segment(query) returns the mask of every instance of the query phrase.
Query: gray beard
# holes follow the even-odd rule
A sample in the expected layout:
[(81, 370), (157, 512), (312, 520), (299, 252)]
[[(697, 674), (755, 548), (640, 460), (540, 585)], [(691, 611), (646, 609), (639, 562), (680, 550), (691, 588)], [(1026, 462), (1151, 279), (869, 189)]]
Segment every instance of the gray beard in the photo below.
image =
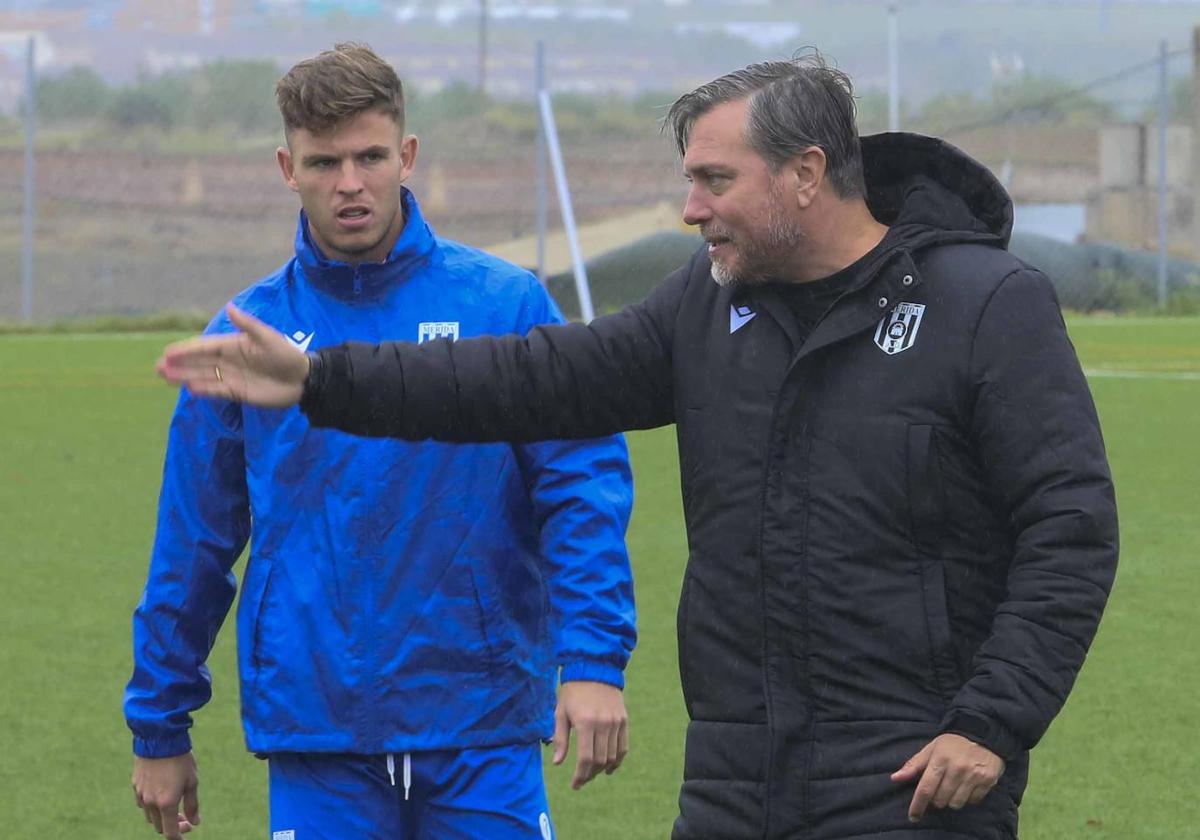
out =
[(732, 274), (722, 265), (716, 262), (711, 262), (711, 276), (718, 286), (725, 287), (734, 287), (741, 284), (739, 278)]
[(780, 277), (780, 268), (805, 237), (803, 232), (796, 227), (789, 225), (776, 215), (771, 215), (762, 243), (753, 243), (749, 249), (741, 254), (744, 267), (736, 273), (714, 260), (711, 264), (710, 274), (715, 282), (722, 287), (755, 286), (786, 278)]

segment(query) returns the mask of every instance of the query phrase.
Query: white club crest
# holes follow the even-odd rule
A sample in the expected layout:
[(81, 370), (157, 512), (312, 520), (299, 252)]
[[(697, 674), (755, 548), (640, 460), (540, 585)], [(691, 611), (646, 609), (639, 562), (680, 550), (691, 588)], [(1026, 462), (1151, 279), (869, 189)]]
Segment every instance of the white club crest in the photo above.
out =
[(925, 309), (925, 304), (900, 302), (889, 315), (884, 317), (879, 324), (874, 337), (875, 344), (887, 354), (893, 355), (910, 348), (915, 342)]
[(459, 322), (420, 322), (418, 329), (418, 343), (423, 343), (441, 338), (446, 338), (454, 341), (459, 338)]

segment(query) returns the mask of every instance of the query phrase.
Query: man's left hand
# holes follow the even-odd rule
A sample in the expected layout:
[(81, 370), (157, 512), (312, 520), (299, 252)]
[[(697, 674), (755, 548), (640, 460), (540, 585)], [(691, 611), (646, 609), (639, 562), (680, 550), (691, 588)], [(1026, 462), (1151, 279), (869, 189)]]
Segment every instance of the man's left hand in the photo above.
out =
[(553, 764), (560, 765), (567, 757), (571, 728), (575, 729), (577, 762), (571, 783), (572, 789), (579, 789), (602, 771), (611, 774), (619, 767), (628, 751), (628, 721), (622, 691), (614, 686), (604, 683), (585, 681), (571, 681), (560, 684), (555, 720)]
[(1004, 771), (1005, 763), (1000, 757), (984, 747), (956, 734), (946, 733), (937, 737), (911, 758), (891, 776), (892, 782), (903, 783), (921, 777), (907, 813), (911, 822), (919, 822), (928, 807), (959, 809), (968, 804), (979, 804), (995, 785)]

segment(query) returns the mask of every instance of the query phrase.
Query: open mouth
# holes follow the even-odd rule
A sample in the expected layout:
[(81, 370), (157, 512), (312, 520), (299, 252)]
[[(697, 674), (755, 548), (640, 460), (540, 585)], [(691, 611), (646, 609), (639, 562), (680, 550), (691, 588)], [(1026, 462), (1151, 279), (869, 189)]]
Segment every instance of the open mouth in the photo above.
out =
[(367, 223), (371, 215), (371, 211), (367, 208), (362, 206), (353, 206), (343, 208), (336, 213), (336, 217), (340, 224), (345, 227), (354, 228), (361, 227)]
[(720, 250), (723, 246), (727, 245), (732, 241), (730, 238), (721, 236), (710, 236), (706, 238), (708, 249), (708, 253), (711, 255)]

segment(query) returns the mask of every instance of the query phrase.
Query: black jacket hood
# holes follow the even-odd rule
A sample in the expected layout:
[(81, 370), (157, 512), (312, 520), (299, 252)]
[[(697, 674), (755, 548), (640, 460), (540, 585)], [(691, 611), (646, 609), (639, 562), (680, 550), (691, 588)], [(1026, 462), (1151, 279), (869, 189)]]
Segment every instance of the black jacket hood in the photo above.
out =
[(1006, 248), (1012, 231), (1013, 209), (1010, 197), (995, 176), (984, 166), (953, 145), (939, 139), (911, 133), (884, 133), (862, 137), (861, 142), (868, 206), (877, 220), (893, 229), (890, 238), (901, 240), (909, 250), (931, 244), (952, 241), (990, 242)]

